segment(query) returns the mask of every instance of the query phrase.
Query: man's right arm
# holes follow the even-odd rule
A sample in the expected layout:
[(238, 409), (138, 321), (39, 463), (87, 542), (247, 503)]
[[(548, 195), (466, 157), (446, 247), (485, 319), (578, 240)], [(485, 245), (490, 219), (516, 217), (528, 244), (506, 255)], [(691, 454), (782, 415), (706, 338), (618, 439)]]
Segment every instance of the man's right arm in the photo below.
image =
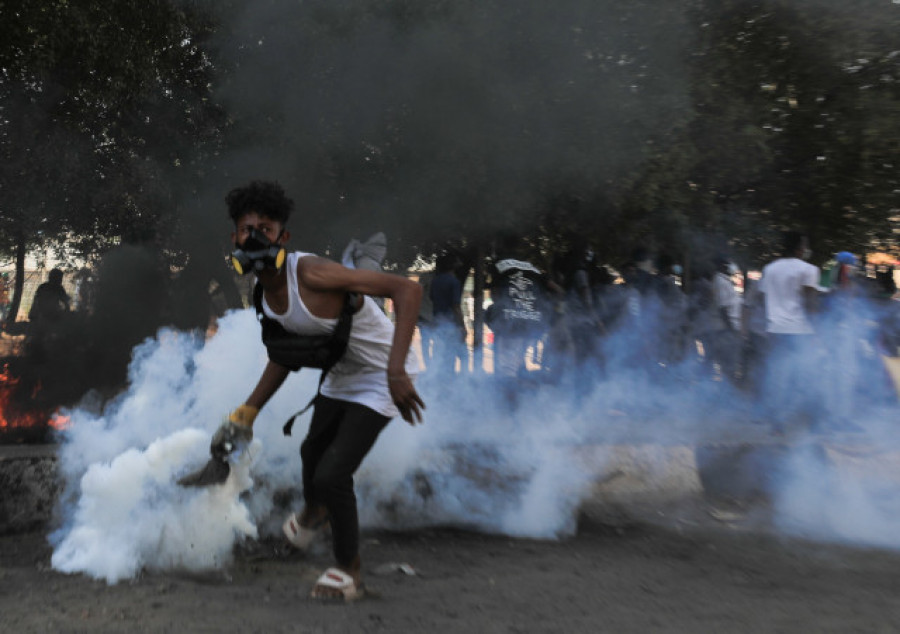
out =
[(269, 360), (255, 388), (247, 400), (232, 411), (225, 419), (222, 424), (214, 434), (211, 441), (211, 452), (214, 458), (224, 459), (242, 445), (249, 444), (253, 437), (252, 428), (259, 411), (283, 383), (289, 373), (288, 369)]
[(290, 372), (288, 368), (275, 363), (269, 360), (255, 388), (245, 402), (245, 404), (260, 410), (283, 384)]

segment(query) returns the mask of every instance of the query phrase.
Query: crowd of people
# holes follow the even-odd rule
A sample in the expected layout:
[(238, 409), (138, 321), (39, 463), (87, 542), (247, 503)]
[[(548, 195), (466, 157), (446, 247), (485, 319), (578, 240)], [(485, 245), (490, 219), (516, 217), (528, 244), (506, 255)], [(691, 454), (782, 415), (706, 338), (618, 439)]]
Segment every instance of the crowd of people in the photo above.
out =
[[(614, 268), (597, 263), (590, 248), (557, 260), (550, 271), (542, 272), (533, 263), (498, 254), (490, 271), (490, 300), (484, 314), (493, 339), (493, 373), (515, 393), (516, 383), (537, 377), (554, 382), (570, 380), (575, 387), (587, 390), (598, 381), (624, 371), (644, 372), (650, 381), (683, 380), (723, 382), (776, 405), (767, 414), (773, 419), (796, 417), (801, 407), (787, 406), (806, 394), (819, 399), (803, 362), (812, 358), (821, 370), (837, 364), (836, 375), (846, 377), (852, 364), (859, 383), (885, 383), (886, 377), (879, 355), (896, 356), (900, 345), (900, 304), (892, 268), (868, 269), (850, 252), (840, 252), (823, 270), (807, 261), (811, 254), (808, 238), (798, 232), (787, 232), (780, 255), (758, 272), (743, 271), (727, 253), (717, 253), (684, 267), (664, 253), (654, 258), (646, 248), (635, 248), (629, 261)], [(465, 328), (458, 310), (462, 299), (461, 284), (451, 269), (454, 258), (444, 255), (425, 295), (441, 310), (420, 323), (425, 340), (433, 342), (426, 350), (426, 365), (442, 373), (469, 368), (467, 350), (458, 345)], [(437, 278), (457, 280), (435, 285)]]
[[(799, 233), (786, 234), (782, 255), (764, 267), (760, 278), (751, 283), (726, 253), (691, 262), (690, 271), (665, 254), (653, 258), (647, 249), (635, 248), (631, 259), (614, 270), (598, 263), (589, 248), (559, 259), (549, 272), (517, 256), (514, 240), (499, 248), (489, 273), (490, 300), (484, 318), (493, 335), (493, 370), (505, 397), (513, 400), (534, 378), (586, 388), (624, 371), (641, 372), (651, 381), (682, 380), (716, 382), (762, 396), (770, 407), (771, 420), (780, 431), (810, 413), (809, 403), (827, 392), (810, 390), (809, 369), (793, 361), (812, 357), (816, 372), (830, 373), (837, 394), (857, 391), (866, 385), (863, 357), (898, 353), (900, 315), (891, 271), (870, 280), (851, 253), (840, 253), (826, 272), (809, 263), (809, 241)], [(181, 483), (204, 485), (207, 473), (223, 474), (220, 464), (251, 442), (256, 417), (293, 371), (307, 366), (323, 370), (306, 435), (300, 446), (303, 507), (287, 516), (282, 529), (289, 543), (303, 551), (330, 529), (335, 563), (316, 580), (309, 594), (316, 599), (354, 600), (366, 594), (361, 575), (359, 522), (353, 476), (383, 430), (397, 415), (413, 426), (423, 420), (425, 404), (414, 383), (421, 367), (411, 346), (417, 324), (422, 335), (426, 372), (444, 382), (470, 367), (460, 259), (451, 254), (441, 255), (426, 290), (412, 280), (380, 271), (386, 245), (383, 234), (347, 246), (344, 266), (307, 252), (288, 250), (293, 202), (276, 182), (256, 181), (230, 191), (225, 200), (233, 226), (231, 262), (237, 275), (252, 274), (255, 305), (269, 359), (243, 401), (235, 401), (210, 441), (210, 465)], [(32, 335), (42, 340), (70, 310), (70, 299), (62, 286), (62, 272), (56, 269), (36, 293), (31, 311)], [(394, 316), (391, 321), (375, 298), (389, 299)], [(423, 296), (428, 300), (425, 320), (420, 306)]]

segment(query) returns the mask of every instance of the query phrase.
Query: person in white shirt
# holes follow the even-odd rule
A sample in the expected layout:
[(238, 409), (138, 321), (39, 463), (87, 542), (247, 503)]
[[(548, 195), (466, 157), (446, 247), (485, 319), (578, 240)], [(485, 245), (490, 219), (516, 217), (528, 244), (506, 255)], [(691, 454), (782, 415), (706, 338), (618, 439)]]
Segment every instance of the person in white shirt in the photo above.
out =
[(783, 255), (764, 267), (758, 289), (765, 295), (766, 332), (769, 343), (767, 393), (779, 420), (775, 420), (776, 430), (784, 432), (784, 421), (807, 417), (814, 390), (810, 389), (808, 377), (804, 374), (802, 363), (811, 359), (815, 332), (811, 318), (816, 309), (821, 292), (819, 268), (805, 261), (811, 254), (808, 239), (802, 233), (791, 231), (785, 234)]
[(764, 267), (759, 290), (765, 294), (766, 318), (766, 332), (775, 335), (813, 335), (814, 331), (809, 314), (815, 310), (820, 292), (820, 269), (804, 260), (811, 255), (807, 238), (798, 232), (788, 232), (785, 237), (784, 255)]

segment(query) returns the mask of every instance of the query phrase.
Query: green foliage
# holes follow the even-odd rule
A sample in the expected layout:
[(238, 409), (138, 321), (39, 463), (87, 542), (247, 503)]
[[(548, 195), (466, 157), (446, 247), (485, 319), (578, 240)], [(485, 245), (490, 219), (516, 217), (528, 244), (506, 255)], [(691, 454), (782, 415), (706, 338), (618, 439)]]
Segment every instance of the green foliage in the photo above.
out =
[(898, 206), (897, 141), (900, 136), (897, 96), (900, 65), (894, 37), (900, 27), (900, 8), (887, 3), (863, 2), (844, 4), (815, 1), (755, 3), (717, 0), (701, 3), (693, 14), (699, 38), (692, 54), (692, 99), (695, 116), (638, 175), (627, 203), (636, 216), (649, 217), (666, 208), (679, 210), (683, 249), (690, 250), (705, 241), (708, 250), (728, 247), (742, 255), (748, 264), (760, 264), (776, 253), (779, 231), (792, 226), (808, 232), (821, 261), (839, 249), (861, 252), (890, 240)]
[(174, 225), (173, 175), (216, 130), (215, 110), (208, 101), (211, 68), (198, 43), (210, 26), (200, 15), (163, 0), (109, 4), (87, 0), (59, 0), (48, 2), (5, 2), (0, 5), (0, 18), (5, 26), (0, 37), (0, 102), (3, 116), (0, 122), (0, 151), (5, 159), (0, 179), (3, 192), (0, 249), (7, 251), (23, 237), (32, 247), (64, 243), (85, 258), (98, 254), (117, 241), (165, 241), (167, 228)]

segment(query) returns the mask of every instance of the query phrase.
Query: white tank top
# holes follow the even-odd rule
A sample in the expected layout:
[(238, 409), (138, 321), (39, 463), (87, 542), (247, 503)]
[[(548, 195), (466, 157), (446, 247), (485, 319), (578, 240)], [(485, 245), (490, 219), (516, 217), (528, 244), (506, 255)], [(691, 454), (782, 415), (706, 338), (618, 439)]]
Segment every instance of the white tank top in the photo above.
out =
[[(398, 416), (399, 412), (391, 399), (386, 372), (389, 354), (393, 338), (394, 326), (372, 298), (366, 296), (360, 310), (354, 314), (348, 347), (340, 361), (329, 371), (321, 387), (321, 393), (329, 397), (362, 404), (388, 417)], [(313, 254), (301, 252), (292, 252), (286, 257), (286, 267), (289, 305), (285, 313), (279, 315), (272, 311), (263, 297), (262, 305), (265, 315), (280, 323), (287, 331), (307, 335), (329, 334), (339, 320), (319, 317), (312, 314), (303, 303), (299, 294), (297, 278), (297, 266), (299, 259)], [(410, 349), (406, 362), (406, 371), (412, 378), (418, 372), (418, 364), (414, 350)]]

